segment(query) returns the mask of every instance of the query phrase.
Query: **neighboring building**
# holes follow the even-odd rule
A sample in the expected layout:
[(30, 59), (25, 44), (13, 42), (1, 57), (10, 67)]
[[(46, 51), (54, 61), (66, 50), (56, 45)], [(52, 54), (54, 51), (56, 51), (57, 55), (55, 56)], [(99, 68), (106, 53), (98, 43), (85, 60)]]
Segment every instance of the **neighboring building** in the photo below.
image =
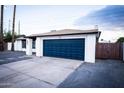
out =
[[(36, 56), (42, 57), (43, 56), (55, 57), (64, 58), (80, 60), (87, 62), (95, 63), (95, 54), (96, 42), (97, 42), (100, 35), (100, 31), (99, 33), (98, 29), (86, 30), (67, 29), (66, 29), (62, 29), (64, 30), (53, 30), (50, 32), (45, 33), (41, 34), (38, 34), (27, 36), (23, 39), (18, 38), (15, 43), (16, 46), (16, 42), (21, 42), (21, 43), (17, 45), (22, 46), (21, 48), (15, 50), (24, 51), (26, 51), (27, 56), (28, 55), (32, 55), (32, 52), (36, 52)], [(33, 43), (33, 48), (35, 48), (36, 49), (32, 49), (32, 45)], [(36, 41), (36, 46), (34, 46), (35, 44), (35, 39)]]

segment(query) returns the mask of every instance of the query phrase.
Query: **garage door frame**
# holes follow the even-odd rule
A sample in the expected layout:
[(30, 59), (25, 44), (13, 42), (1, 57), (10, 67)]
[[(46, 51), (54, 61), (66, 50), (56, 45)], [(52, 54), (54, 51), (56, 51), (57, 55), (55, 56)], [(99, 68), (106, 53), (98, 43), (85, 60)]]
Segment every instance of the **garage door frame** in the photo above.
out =
[[(62, 58), (72, 59), (81, 60), (85, 60), (85, 38), (71, 38), (67, 39), (44, 39), (43, 42), (43, 56), (57, 57)], [(63, 48), (59, 48), (62, 46), (63, 46)], [(51, 43), (51, 45), (49, 44), (47, 43)], [(81, 51), (82, 49), (82, 53)], [(63, 45), (64, 44), (66, 45)]]

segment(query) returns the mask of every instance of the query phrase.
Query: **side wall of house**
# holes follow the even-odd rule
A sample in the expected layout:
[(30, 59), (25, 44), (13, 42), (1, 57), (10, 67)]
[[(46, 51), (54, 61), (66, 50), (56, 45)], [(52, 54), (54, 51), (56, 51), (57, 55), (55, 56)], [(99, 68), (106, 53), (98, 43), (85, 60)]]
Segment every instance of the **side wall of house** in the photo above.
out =
[[(14, 47), (15, 51), (24, 51), (21, 47), (21, 41), (19, 40), (14, 42)], [(8, 44), (8, 50), (11, 50), (11, 47), (12, 43), (10, 41)]]
[(84, 61), (86, 62), (95, 63), (95, 53), (96, 39), (96, 34), (87, 34), (83, 35), (73, 35), (59, 36), (45, 37), (37, 37), (36, 40), (36, 56), (43, 56), (43, 40), (52, 39), (68, 39), (81, 38), (85, 38), (85, 57)]
[(93, 62), (94, 64), (95, 60), (95, 56), (96, 44), (96, 36), (94, 35), (87, 35), (86, 39), (85, 40), (85, 53), (86, 57), (85, 55), (85, 61), (88, 62)]
[[(23, 51), (25, 50), (21, 48), (22, 46), (21, 45), (21, 41), (19, 40), (14, 42), (14, 47), (15, 51)], [(11, 47), (12, 43), (10, 41), (8, 44), (8, 50), (11, 50)]]
[[(14, 47), (15, 51), (26, 51), (26, 48), (22, 48), (22, 40), (16, 40), (14, 43)], [(8, 45), (8, 50), (11, 50), (11, 44), (13, 43), (9, 42)], [(35, 51), (35, 49), (32, 50)]]

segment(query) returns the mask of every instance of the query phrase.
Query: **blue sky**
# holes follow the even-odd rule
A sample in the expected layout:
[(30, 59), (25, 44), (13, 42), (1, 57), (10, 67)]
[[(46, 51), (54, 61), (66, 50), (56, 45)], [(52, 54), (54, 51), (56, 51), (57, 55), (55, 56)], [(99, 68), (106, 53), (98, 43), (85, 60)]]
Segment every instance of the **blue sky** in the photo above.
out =
[[(102, 31), (101, 39), (102, 38), (108, 40), (114, 40), (118, 38), (119, 36), (123, 36), (123, 32), (124, 20), (124, 6), (104, 6), (96, 5), (98, 6), (93, 5), (88, 6), (84, 5), (61, 5), (62, 6), (57, 5), (53, 6), (55, 5), (42, 5), (40, 6), (36, 5), (30, 6), (32, 5), (23, 6), (19, 5), (17, 6), (16, 21), (16, 32), (18, 32), (18, 22), (20, 19), (21, 25), (21, 34), (29, 35), (32, 34), (47, 32), (51, 30), (64, 29), (68, 28), (75, 29), (90, 29), (94, 28), (95, 25), (98, 25), (100, 30)], [(12, 16), (13, 6), (5, 6), (5, 10), (4, 15), (5, 15), (4, 20), (5, 26), (4, 24), (4, 29), (8, 30), (8, 22), (10, 18), (12, 23)], [(107, 34), (111, 34), (111, 36), (109, 35)]]
[(86, 25), (93, 24), (97, 24), (102, 27), (109, 29), (114, 28), (122, 30), (124, 29), (124, 7), (122, 4), (121, 6), (117, 5), (112, 5), (114, 6), (107, 6), (104, 8), (98, 11), (92, 12), (87, 15), (87, 16), (79, 18), (77, 21), (76, 25), (81, 25), (85, 24)]

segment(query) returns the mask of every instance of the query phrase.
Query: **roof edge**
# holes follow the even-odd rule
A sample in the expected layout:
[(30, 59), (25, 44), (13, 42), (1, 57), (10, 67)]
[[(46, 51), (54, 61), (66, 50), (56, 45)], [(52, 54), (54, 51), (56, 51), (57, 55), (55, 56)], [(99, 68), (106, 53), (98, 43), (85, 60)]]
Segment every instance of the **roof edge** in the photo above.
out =
[(25, 38), (30, 38), (39, 37), (43, 37), (54, 36), (58, 36), (71, 35), (77, 35), (90, 34), (97, 34), (102, 32), (100, 31), (96, 32), (92, 32), (80, 33), (75, 33), (63, 34), (51, 35), (44, 35), (32, 36), (25, 36)]

